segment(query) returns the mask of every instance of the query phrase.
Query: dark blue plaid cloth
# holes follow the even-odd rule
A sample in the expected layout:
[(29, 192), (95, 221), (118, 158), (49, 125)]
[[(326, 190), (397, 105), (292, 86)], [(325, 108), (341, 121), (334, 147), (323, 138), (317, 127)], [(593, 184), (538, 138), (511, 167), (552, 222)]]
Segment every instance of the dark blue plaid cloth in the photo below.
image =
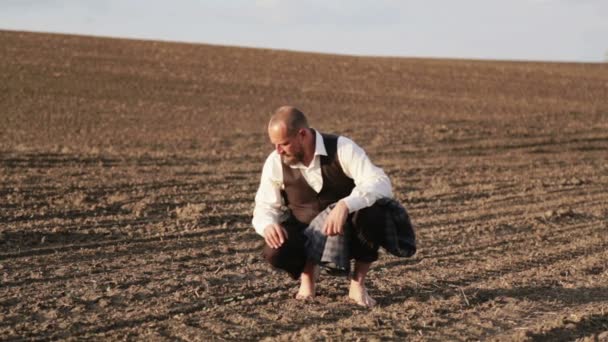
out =
[[(352, 231), (350, 220), (345, 225), (343, 235), (327, 236), (323, 233), (323, 227), (325, 220), (336, 204), (332, 204), (316, 216), (303, 233), (307, 236), (306, 249), (308, 259), (323, 267), (327, 268), (332, 272), (349, 274), (350, 270), (350, 260), (349, 241)], [(381, 198), (375, 203), (383, 208), (384, 216), (380, 220), (379, 225), (384, 230), (383, 239), (380, 245), (390, 254), (400, 257), (410, 257), (416, 253), (415, 233), (408, 214), (404, 207), (398, 202), (391, 198)]]
[(308, 238), (305, 246), (308, 259), (317, 264), (332, 270), (348, 272), (350, 267), (350, 261), (349, 241), (351, 233), (350, 224), (346, 224), (343, 234), (341, 235), (328, 236), (324, 234), (323, 227), (326, 219), (331, 211), (336, 206), (333, 204), (317, 215), (304, 231), (304, 235)]

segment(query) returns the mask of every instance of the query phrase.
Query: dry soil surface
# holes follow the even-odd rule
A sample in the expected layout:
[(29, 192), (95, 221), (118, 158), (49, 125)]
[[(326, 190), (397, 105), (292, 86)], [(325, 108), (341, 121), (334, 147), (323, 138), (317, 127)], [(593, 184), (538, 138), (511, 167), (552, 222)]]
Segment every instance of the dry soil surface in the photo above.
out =
[[(353, 57), (280, 51), (0, 31), (0, 340), (8, 340), (356, 340), (608, 340), (608, 64), (580, 64)], [(369, 311), (347, 302), (347, 278), (322, 276), (315, 301), (302, 303), (292, 298), (299, 284), (268, 267), (259, 256), (264, 241), (250, 227), (253, 200), (265, 156), (272, 150), (264, 132), (268, 116), (277, 106), (290, 103), (302, 108), (315, 128), (348, 136), (365, 148), (371, 159), (391, 176), (395, 197), (407, 207), (417, 230), (419, 250), (413, 258), (401, 259), (384, 254), (370, 273), (369, 288), (379, 305)]]

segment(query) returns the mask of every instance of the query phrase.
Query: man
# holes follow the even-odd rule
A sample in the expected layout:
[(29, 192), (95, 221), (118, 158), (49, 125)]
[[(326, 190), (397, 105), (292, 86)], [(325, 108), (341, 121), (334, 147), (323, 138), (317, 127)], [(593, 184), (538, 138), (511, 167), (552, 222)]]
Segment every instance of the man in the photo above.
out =
[(318, 267), (308, 254), (306, 244), (307, 238), (304, 232), (316, 216), (327, 208), (331, 208), (322, 226), (322, 232), (329, 237), (344, 234), (345, 225), (355, 231), (348, 233), (349, 257), (355, 260), (355, 268), (350, 281), (349, 298), (359, 305), (372, 308), (376, 302), (369, 294), (365, 286), (365, 279), (371, 264), (378, 259), (378, 249), (382, 242), (382, 208), (374, 203), (380, 198), (393, 198), (390, 181), (384, 172), (370, 161), (365, 152), (351, 140), (345, 137), (323, 134), (309, 127), (305, 115), (293, 106), (282, 106), (272, 116), (268, 125), (268, 135), (275, 149), (267, 158), (263, 168), (260, 185), (255, 198), (255, 208), (252, 223), (257, 233), (265, 238), (264, 258), (273, 266), (286, 271), (295, 279), (301, 279), (300, 287), (296, 295), (296, 299), (306, 299), (314, 297), (316, 276)]

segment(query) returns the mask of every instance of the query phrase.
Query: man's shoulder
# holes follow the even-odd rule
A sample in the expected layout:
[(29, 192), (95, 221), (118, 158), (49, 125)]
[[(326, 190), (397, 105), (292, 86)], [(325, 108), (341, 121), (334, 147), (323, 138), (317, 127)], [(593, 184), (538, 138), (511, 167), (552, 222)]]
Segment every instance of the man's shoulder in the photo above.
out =
[(319, 132), (324, 139), (327, 138), (336, 138), (340, 137), (340, 135), (335, 133), (325, 132), (320, 132), (319, 130)]
[(325, 140), (330, 139), (334, 140), (338, 143), (336, 144), (342, 145), (347, 144), (345, 145), (356, 144), (351, 138), (342, 134), (333, 133), (319, 132), (323, 138)]
[(355, 141), (348, 137), (343, 135), (339, 135), (337, 140), (338, 148), (345, 147), (358, 147), (358, 144), (354, 142)]
[(329, 138), (330, 139), (342, 140), (346, 139), (349, 142), (353, 142), (353, 140), (347, 136), (343, 134), (332, 132), (316, 131), (325, 139)]
[(263, 174), (274, 179), (278, 179), (278, 178), (282, 177), (282, 164), (280, 156), (276, 151), (272, 151), (267, 157), (263, 166)]
[(339, 136), (339, 139), (337, 141), (337, 153), (341, 161), (344, 162), (353, 158), (358, 158), (362, 156), (366, 155), (366, 153), (362, 147), (361, 147), (351, 139), (345, 136)]
[(349, 142), (353, 142), (353, 140), (345, 135), (337, 133), (319, 132), (324, 139), (324, 140), (327, 139), (344, 140), (345, 139)]
[(281, 164), (281, 160), (279, 155), (276, 150), (274, 150), (268, 155), (265, 161), (265, 165), (279, 165)]

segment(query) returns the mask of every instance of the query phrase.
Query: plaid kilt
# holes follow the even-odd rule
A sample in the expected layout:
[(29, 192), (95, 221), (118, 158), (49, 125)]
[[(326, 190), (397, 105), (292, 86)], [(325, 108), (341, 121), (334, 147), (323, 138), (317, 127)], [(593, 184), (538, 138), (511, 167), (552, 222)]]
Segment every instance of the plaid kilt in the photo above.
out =
[[(321, 266), (340, 273), (348, 273), (350, 269), (350, 256), (349, 243), (353, 229), (351, 219), (346, 222), (343, 235), (327, 236), (323, 233), (323, 227), (325, 220), (336, 204), (332, 204), (314, 218), (304, 232), (307, 239), (305, 247), (308, 259)], [(391, 198), (381, 198), (374, 203), (382, 208), (382, 215), (379, 219), (379, 229), (383, 230), (383, 238), (380, 244), (388, 253), (400, 257), (410, 257), (416, 253), (415, 233), (408, 214), (404, 207), (398, 202)]]
[(305, 246), (308, 259), (321, 266), (338, 271), (348, 272), (350, 269), (350, 258), (349, 241), (351, 234), (351, 230), (348, 226), (344, 228), (344, 233), (341, 235), (328, 236), (324, 234), (323, 227), (326, 219), (331, 211), (336, 205), (332, 204), (314, 218), (309, 225), (303, 232), (307, 239)]

